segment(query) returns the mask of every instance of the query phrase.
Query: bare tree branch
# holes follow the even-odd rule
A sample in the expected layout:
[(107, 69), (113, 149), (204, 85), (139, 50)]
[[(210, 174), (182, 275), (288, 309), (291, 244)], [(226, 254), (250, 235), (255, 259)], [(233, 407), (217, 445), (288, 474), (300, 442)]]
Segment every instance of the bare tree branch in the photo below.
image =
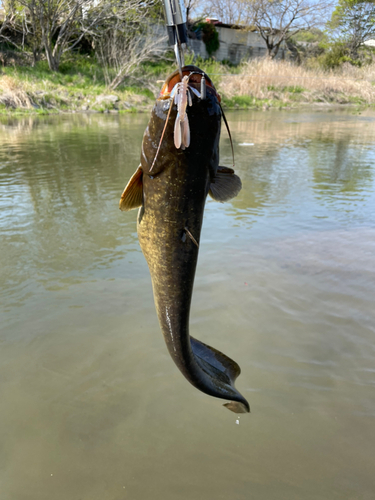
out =
[(14, 29), (15, 22), (15, 15), (14, 10), (12, 6), (12, 2), (10, 0), (7, 2), (3, 2), (4, 11), (4, 15), (3, 19), (0, 19), (0, 42), (6, 42), (10, 44), (19, 49), (20, 47), (13, 38), (6, 34), (9, 29)]
[(139, 25), (130, 25), (117, 20), (116, 24), (108, 26), (108, 28), (97, 41), (97, 54), (104, 71), (105, 78), (108, 88), (114, 90), (128, 78), (136, 74), (140, 64), (146, 61), (159, 57), (165, 52), (167, 47), (166, 43), (167, 37), (151, 30), (140, 30)]
[(251, 1), (237, 0), (207, 0), (206, 6), (211, 17), (215, 17), (224, 23), (236, 25), (248, 25), (252, 18), (251, 13)]
[(258, 32), (265, 42), (267, 47), (269, 57), (275, 57), (282, 43), (286, 41), (300, 31), (315, 28), (324, 24), (330, 11), (332, 4), (332, 0), (324, 0), (317, 2), (313, 0), (208, 0), (207, 5), (209, 9), (210, 15), (215, 15), (220, 20), (226, 23), (239, 25), (249, 29), (254, 29)]
[(35, 60), (43, 47), (50, 69), (54, 71), (58, 70), (63, 53), (71, 50), (79, 44), (83, 37), (89, 37), (93, 39), (100, 37), (107, 22), (115, 20), (129, 21), (136, 24), (138, 19), (143, 19), (147, 11), (155, 6), (157, 0), (26, 0), (14, 0), (14, 11), (25, 34), (32, 39), (33, 52)]
[(332, 4), (330, 0), (315, 2), (311, 0), (255, 0), (251, 2), (252, 10), (252, 23), (266, 43), (269, 57), (274, 58), (277, 54), (281, 44), (302, 30), (309, 30), (322, 25), (326, 20)]

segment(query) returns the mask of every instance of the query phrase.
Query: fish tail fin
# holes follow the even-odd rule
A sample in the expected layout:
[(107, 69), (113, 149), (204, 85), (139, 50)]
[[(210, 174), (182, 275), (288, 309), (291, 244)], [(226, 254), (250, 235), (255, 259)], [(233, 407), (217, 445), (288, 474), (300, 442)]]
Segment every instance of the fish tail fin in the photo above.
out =
[(246, 413), (250, 412), (250, 407), (248, 402), (237, 390), (234, 385), (235, 381), (241, 372), (239, 365), (233, 360), (224, 354), (192, 337), (190, 337), (192, 350), (198, 363), (205, 372), (210, 374), (213, 378), (218, 379), (226, 385), (227, 398), (231, 400), (230, 403), (226, 403), (225, 406), (232, 411), (238, 413)]

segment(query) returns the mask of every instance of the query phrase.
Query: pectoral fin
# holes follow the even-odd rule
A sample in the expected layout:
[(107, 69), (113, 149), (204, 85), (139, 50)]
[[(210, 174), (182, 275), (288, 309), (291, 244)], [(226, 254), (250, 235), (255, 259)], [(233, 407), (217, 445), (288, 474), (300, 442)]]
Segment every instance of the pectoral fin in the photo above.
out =
[(123, 211), (127, 211), (138, 208), (142, 206), (143, 200), (143, 186), (142, 177), (143, 173), (140, 165), (129, 181), (124, 190), (121, 197), (119, 204), (119, 208)]
[(209, 195), (215, 200), (220, 202), (224, 202), (229, 200), (233, 198), (238, 194), (242, 187), (241, 179), (235, 174), (233, 169), (224, 167), (219, 167), (214, 179), (210, 186)]

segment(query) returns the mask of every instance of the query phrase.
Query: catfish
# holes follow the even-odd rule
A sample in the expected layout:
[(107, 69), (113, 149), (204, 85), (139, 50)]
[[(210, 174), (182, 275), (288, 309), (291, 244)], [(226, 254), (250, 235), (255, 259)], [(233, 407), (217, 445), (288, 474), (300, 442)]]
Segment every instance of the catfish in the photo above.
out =
[[(236, 196), (242, 187), (241, 182), (233, 169), (219, 166), (219, 143), (221, 128), (222, 110), (219, 96), (210, 78), (196, 66), (183, 66), (182, 75), (189, 84), (184, 86), (178, 71), (171, 74), (166, 80), (152, 110), (151, 117), (143, 137), (140, 164), (123, 191), (120, 202), (120, 209), (126, 211), (139, 208), (137, 229), (140, 245), (149, 267), (152, 282), (155, 305), (161, 329), (170, 355), (181, 372), (192, 385), (208, 395), (229, 400), (224, 406), (237, 413), (250, 412), (249, 402), (235, 389), (234, 383), (240, 372), (240, 367), (236, 362), (217, 350), (190, 336), (189, 331), (189, 315), (199, 248), (205, 203), (208, 195), (222, 203)], [(173, 97), (182, 88), (192, 94), (188, 96), (189, 105), (186, 110), (189, 129), (189, 144), (180, 148), (176, 147), (174, 138), (176, 119), (180, 110)], [(199, 98), (202, 79), (205, 84), (204, 98)]]

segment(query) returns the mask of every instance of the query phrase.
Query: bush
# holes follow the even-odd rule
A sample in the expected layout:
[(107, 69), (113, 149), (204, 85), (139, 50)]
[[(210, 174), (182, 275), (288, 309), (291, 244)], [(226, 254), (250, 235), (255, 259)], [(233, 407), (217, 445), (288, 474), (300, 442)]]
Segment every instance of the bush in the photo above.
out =
[(207, 52), (210, 56), (217, 51), (220, 45), (218, 32), (214, 24), (210, 23), (199, 23), (198, 27), (202, 33), (202, 39), (205, 44)]
[(346, 62), (352, 63), (352, 60), (349, 55), (349, 51), (347, 47), (342, 43), (335, 43), (327, 46), (325, 53), (318, 57), (318, 61), (320, 65), (325, 69), (332, 69), (336, 68), (340, 66)]

